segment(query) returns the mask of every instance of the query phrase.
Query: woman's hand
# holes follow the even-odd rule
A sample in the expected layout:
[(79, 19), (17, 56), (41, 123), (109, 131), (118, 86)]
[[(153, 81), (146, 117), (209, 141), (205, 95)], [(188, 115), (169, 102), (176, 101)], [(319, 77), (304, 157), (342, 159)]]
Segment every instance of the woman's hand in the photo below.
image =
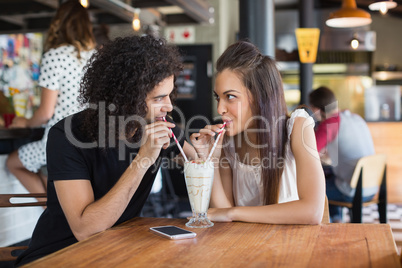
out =
[(28, 119), (24, 117), (15, 117), (12, 122), (12, 124), (8, 127), (11, 128), (26, 128), (28, 125)]
[[(212, 148), (215, 141), (214, 137), (222, 130), (223, 124), (218, 124), (216, 125), (208, 125), (201, 129), (199, 133), (195, 133), (190, 136), (190, 140), (194, 147), (197, 152), (199, 158), (203, 159), (207, 158)], [(225, 132), (224, 128), (222, 134), (214, 151), (212, 158), (220, 159), (223, 137)]]
[(231, 219), (230, 213), (232, 208), (210, 208), (207, 213), (208, 218), (212, 221), (219, 222), (232, 222), (232, 217)]

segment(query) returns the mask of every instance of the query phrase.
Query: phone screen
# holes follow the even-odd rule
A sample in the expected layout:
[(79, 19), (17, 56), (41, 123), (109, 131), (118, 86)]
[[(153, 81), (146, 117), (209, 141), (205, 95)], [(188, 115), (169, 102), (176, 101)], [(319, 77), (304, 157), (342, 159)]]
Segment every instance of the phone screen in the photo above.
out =
[(196, 233), (187, 230), (174, 226), (160, 226), (158, 227), (151, 227), (150, 230), (155, 233), (171, 239), (179, 239), (194, 238), (196, 235)]
[(191, 234), (193, 232), (185, 230), (178, 227), (172, 226), (164, 226), (160, 227), (155, 227), (152, 229), (171, 235), (187, 234)]

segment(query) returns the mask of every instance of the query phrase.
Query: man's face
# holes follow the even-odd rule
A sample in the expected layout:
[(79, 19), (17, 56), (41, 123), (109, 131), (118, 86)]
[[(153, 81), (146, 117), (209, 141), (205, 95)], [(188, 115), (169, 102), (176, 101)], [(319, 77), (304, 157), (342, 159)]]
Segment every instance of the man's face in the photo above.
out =
[(314, 118), (318, 121), (320, 121), (324, 118), (322, 118), (320, 109), (312, 105), (310, 107), (313, 113)]
[(174, 77), (173, 75), (161, 81), (146, 97), (147, 113), (145, 118), (148, 124), (157, 121), (161, 121), (166, 116), (168, 112), (172, 111), (173, 107), (170, 99), (170, 95), (173, 90), (174, 86)]

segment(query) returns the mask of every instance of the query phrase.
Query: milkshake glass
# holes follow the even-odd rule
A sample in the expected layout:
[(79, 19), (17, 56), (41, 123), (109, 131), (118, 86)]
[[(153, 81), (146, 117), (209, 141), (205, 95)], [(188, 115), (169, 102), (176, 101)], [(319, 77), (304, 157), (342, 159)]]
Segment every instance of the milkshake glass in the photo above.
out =
[(189, 222), (186, 223), (186, 226), (194, 228), (203, 228), (210, 227), (214, 225), (207, 217), (207, 211), (208, 211), (214, 174), (214, 166), (212, 162), (200, 162), (193, 161), (184, 163), (184, 172), (186, 184), (193, 215)]

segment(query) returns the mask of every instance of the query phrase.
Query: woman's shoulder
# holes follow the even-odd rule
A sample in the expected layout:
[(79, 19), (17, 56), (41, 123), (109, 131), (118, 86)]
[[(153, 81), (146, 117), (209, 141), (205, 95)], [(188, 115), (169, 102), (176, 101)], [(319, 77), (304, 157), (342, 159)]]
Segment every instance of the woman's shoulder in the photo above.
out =
[(288, 137), (290, 139), (291, 134), (293, 130), (295, 123), (296, 122), (305, 125), (311, 125), (313, 128), (315, 124), (313, 117), (308, 114), (306, 110), (302, 109), (296, 109), (296, 110), (292, 112), (289, 119), (287, 123)]
[(73, 51), (74, 51), (74, 46), (70, 45), (61, 45), (63, 46), (54, 47), (56, 48), (51, 48), (44, 53), (44, 55), (56, 55), (70, 53)]
[(42, 59), (42, 64), (49, 64), (52, 62), (54, 63), (59, 62), (63, 59), (70, 57), (70, 54), (71, 56), (73, 51), (74, 51), (72, 46), (62, 46), (55, 48), (51, 48), (44, 53)]
[[(54, 48), (50, 48), (49, 50), (44, 53), (43, 58), (70, 58), (72, 55), (74, 59), (75, 58), (77, 57), (77, 51), (76, 49), (73, 45), (67, 44), (66, 45), (62, 45), (58, 47)], [(90, 49), (92, 50), (84, 50), (80, 51), (80, 57), (86, 59), (90, 58), (95, 51), (95, 49)]]
[(291, 113), (290, 118), (294, 120), (294, 118), (300, 117), (307, 118), (311, 118), (311, 117), (305, 109), (301, 109), (301, 108), (295, 110)]

